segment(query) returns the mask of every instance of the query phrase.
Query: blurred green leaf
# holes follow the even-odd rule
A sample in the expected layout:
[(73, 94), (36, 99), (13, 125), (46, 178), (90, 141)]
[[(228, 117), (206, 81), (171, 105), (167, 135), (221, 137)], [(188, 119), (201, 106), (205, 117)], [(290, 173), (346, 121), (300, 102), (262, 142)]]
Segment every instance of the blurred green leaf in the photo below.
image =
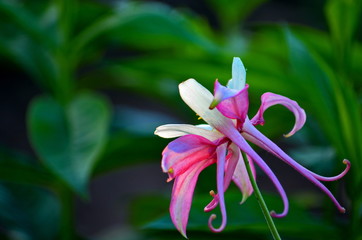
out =
[(43, 189), (15, 184), (0, 185), (0, 223), (6, 235), (11, 239), (38, 240), (44, 240), (55, 239), (59, 226), (58, 222), (60, 213), (60, 206), (58, 201), (54, 195), (48, 191)]
[(137, 136), (131, 133), (122, 131), (116, 133), (111, 136), (109, 141), (100, 160), (96, 165), (95, 174), (99, 174), (132, 164), (137, 164), (147, 162), (154, 162), (156, 158), (161, 158), (161, 153), (164, 147), (167, 145), (168, 141), (164, 139), (160, 139), (156, 136)]
[(338, 40), (342, 42), (349, 43), (358, 27), (360, 23), (359, 21), (361, 8), (361, 1), (355, 0), (329, 0), (326, 5), (326, 12), (327, 18), (330, 28), (332, 35)]
[(8, 24), (12, 24), (16, 26), (20, 31), (22, 31), (35, 42), (36, 42), (48, 47), (54, 47), (55, 41), (52, 37), (53, 36), (48, 34), (41, 26), (38, 19), (30, 12), (21, 4), (16, 1), (2, 0), (0, 2), (0, 11), (3, 18), (2, 21), (4, 21)]
[(329, 0), (326, 5), (325, 9), (328, 22), (331, 33), (333, 39), (335, 44), (336, 56), (337, 64), (342, 65), (341, 68), (347, 70), (346, 68), (349, 68), (350, 60), (350, 54), (351, 48), (354, 38), (355, 33), (360, 25), (362, 6), (362, 2), (359, 0)]
[(168, 208), (164, 207), (169, 205), (169, 198), (155, 195), (149, 195), (147, 196), (142, 196), (134, 199), (130, 206), (130, 222), (134, 225), (140, 227), (148, 223), (152, 220), (155, 220), (160, 217), (168, 213)]
[(301, 91), (310, 104), (306, 107), (317, 117), (319, 122), (322, 123), (320, 127), (324, 129), (324, 133), (335, 143), (339, 145), (336, 147), (340, 150), (343, 149), (343, 143), (338, 140), (341, 138), (341, 133), (335, 126), (339, 125), (338, 121), (341, 116), (338, 114), (334, 99), (334, 89), (332, 80), (329, 75), (330, 71), (327, 71), (327, 66), (307, 49), (305, 45), (298, 39), (295, 36), (290, 30), (285, 30), (285, 36), (289, 51), (289, 60), (291, 69), (291, 73), (295, 84)]
[[(238, 231), (242, 236), (243, 232), (247, 233), (262, 234), (269, 237), (269, 229), (262, 214), (258, 204), (255, 198), (250, 198), (242, 205), (239, 204), (241, 197), (240, 193), (230, 192), (226, 192), (226, 202), (228, 218), (228, 224), (222, 234), (234, 234)], [(297, 237), (294, 239), (313, 239), (326, 237), (332, 239), (338, 239), (338, 231), (334, 228), (326, 223), (321, 222), (320, 219), (311, 216), (292, 199), (290, 202), (290, 210), (288, 216), (284, 218), (274, 220), (278, 230), (281, 235)], [(210, 231), (207, 225), (208, 219), (211, 214), (203, 212), (204, 207), (212, 200), (208, 197), (197, 195), (194, 198), (187, 229), (189, 237), (193, 237), (194, 232), (202, 231), (206, 234)], [(157, 220), (145, 225), (145, 229), (151, 230), (170, 230), (177, 231), (174, 226), (168, 214)], [(266, 202), (270, 209), (279, 209), (274, 206), (280, 206), (281, 201), (278, 196), (263, 194)], [(161, 203), (153, 200), (154, 207), (150, 207), (151, 202), (148, 202), (148, 208), (141, 208), (147, 211), (153, 211), (151, 210)], [(219, 220), (217, 217), (215, 220), (215, 226)], [(163, 207), (167, 209), (168, 205)], [(217, 216), (221, 214), (216, 212)], [(215, 211), (218, 211), (217, 207)]]
[(48, 173), (36, 162), (27, 155), (13, 150), (7, 149), (0, 147), (0, 180), (5, 181), (27, 184), (30, 184), (47, 186), (52, 183), (53, 177)]
[(53, 99), (48, 97), (40, 97), (33, 101), (29, 109), (28, 116), (28, 121), (29, 133), (32, 144), (40, 158), (44, 161), (44, 164), (52, 170), (55, 174), (66, 182), (73, 190), (84, 195), (86, 192), (86, 186), (93, 168), (107, 140), (107, 133), (110, 117), (110, 108), (107, 101), (101, 96), (91, 93), (82, 93), (77, 96), (69, 105), (64, 108)]
[(316, 146), (306, 146), (298, 148), (288, 151), (291, 157), (304, 166), (310, 169), (318, 169), (318, 173), (324, 175), (329, 175), (333, 174), (334, 167), (333, 162), (336, 156), (334, 149), (330, 147)]
[(268, 0), (240, 0), (236, 1), (230, 0), (207, 0), (207, 2), (213, 9), (219, 20), (222, 24), (225, 30), (232, 28), (239, 24), (254, 10), (263, 3)]
[[(172, 47), (178, 49), (183, 48), (195, 50), (195, 46), (199, 49), (208, 52), (213, 52), (218, 51), (217, 47), (210, 39), (210, 31), (205, 26), (189, 19), (183, 15), (165, 5), (158, 3), (139, 3), (123, 2), (113, 7), (113, 13), (103, 16), (96, 20), (85, 29), (74, 39), (73, 44), (74, 54), (78, 54), (84, 50), (87, 50), (86, 47), (90, 43), (102, 36), (107, 36), (108, 40), (125, 45), (140, 49), (166, 49)], [(102, 41), (97, 42), (102, 44)], [(109, 41), (106, 42), (109, 46)]]
[(49, 91), (54, 90), (53, 84), (56, 77), (56, 69), (57, 67), (54, 63), (54, 58), (45, 49), (29, 40), (25, 35), (19, 34), (20, 35), (8, 36), (4, 35), (0, 36), (0, 54), (18, 65), (24, 70), (42, 87)]

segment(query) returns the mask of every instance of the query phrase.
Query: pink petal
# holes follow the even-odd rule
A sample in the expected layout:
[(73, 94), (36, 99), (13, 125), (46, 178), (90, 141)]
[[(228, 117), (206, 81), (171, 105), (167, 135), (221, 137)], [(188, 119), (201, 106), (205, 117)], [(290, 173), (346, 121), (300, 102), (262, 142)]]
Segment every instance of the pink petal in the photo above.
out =
[(220, 112), (226, 117), (233, 119), (237, 119), (241, 122), (241, 126), (246, 117), (248, 110), (249, 103), (248, 96), (248, 90), (249, 86), (247, 84), (241, 91), (236, 91), (232, 89), (227, 88), (219, 84), (217, 80), (215, 81), (214, 98), (213, 103)]
[(286, 97), (276, 94), (272, 93), (268, 92), (270, 93), (264, 93), (261, 98), (262, 103), (257, 113), (251, 120), (252, 124), (255, 125), (261, 124), (262, 125), (264, 124), (264, 120), (263, 115), (265, 110), (274, 105), (280, 104), (284, 106), (290, 110), (294, 114), (295, 118), (295, 124), (293, 128), (289, 133), (285, 135), (285, 137), (289, 137), (291, 136), (300, 129), (302, 128), (306, 120), (306, 116), (305, 112), (298, 104), (298, 103)]
[(169, 181), (176, 176), (181, 174), (185, 172), (188, 168), (192, 167), (195, 163), (211, 158), (215, 153), (216, 149), (216, 145), (212, 142), (205, 138), (197, 135), (185, 135), (169, 143), (162, 153), (163, 157), (161, 162), (161, 166), (164, 172), (169, 173)]
[(225, 204), (224, 197), (224, 182), (225, 162), (225, 158), (227, 146), (228, 142), (223, 144), (216, 148), (217, 156), (217, 185), (218, 197), (222, 218), (222, 222), (219, 228), (214, 228), (212, 224), (212, 222), (216, 217), (215, 213), (211, 215), (208, 222), (209, 228), (214, 232), (220, 232), (225, 228), (227, 220)]
[(203, 160), (205, 161), (198, 162), (189, 167), (184, 173), (176, 177), (174, 183), (172, 192), (172, 196), (170, 206), (170, 213), (172, 221), (180, 233), (186, 238), (186, 229), (188, 221), (194, 191), (197, 180), (199, 175), (201, 171), (211, 164), (216, 161), (210, 160)]
[(332, 201), (339, 210), (341, 212), (345, 212), (345, 210), (339, 203), (332, 194), (320, 181), (331, 181), (336, 180), (344, 176), (349, 169), (350, 168), (350, 164), (348, 160), (342, 161), (347, 165), (345, 170), (340, 174), (336, 176), (332, 177), (324, 177), (314, 173), (307, 169), (302, 166), (294, 160), (281, 149), (273, 142), (261, 133), (247, 120), (244, 125), (243, 132), (243, 136), (250, 141), (264, 149), (270, 152), (279, 158), (292, 167), (314, 184), (322, 190)]

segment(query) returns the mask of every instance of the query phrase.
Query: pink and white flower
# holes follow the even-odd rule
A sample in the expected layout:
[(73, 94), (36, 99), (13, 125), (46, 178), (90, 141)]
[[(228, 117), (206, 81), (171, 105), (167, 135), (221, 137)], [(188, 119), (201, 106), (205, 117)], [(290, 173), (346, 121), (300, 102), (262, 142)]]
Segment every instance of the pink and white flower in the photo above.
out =
[(249, 106), (248, 93), (249, 86), (245, 84), (246, 74), (245, 68), (239, 58), (234, 58), (232, 68), (232, 78), (225, 88), (216, 79), (214, 87), (214, 95), (192, 78), (179, 85), (180, 94), (184, 102), (209, 125), (170, 124), (161, 126), (156, 129), (155, 134), (164, 138), (178, 138), (170, 143), (164, 150), (161, 166), (163, 171), (169, 175), (168, 181), (175, 179), (172, 194), (170, 209), (171, 218), (175, 226), (185, 238), (186, 236), (186, 229), (195, 186), (199, 175), (201, 171), (215, 162), (217, 166), (217, 195), (212, 191), (213, 200), (205, 207), (204, 211), (209, 211), (220, 205), (222, 220), (220, 228), (215, 228), (211, 222), (217, 215), (211, 215), (209, 219), (209, 226), (212, 231), (219, 232), (225, 228), (227, 219), (224, 198), (224, 194), (232, 180), (238, 186), (242, 193), (242, 203), (251, 195), (253, 191), (241, 152), (244, 152), (253, 170), (253, 178), (256, 177), (254, 163), (260, 167), (271, 180), (282, 198), (284, 208), (281, 213), (271, 212), (272, 217), (285, 217), (289, 207), (287, 196), (281, 184), (273, 172), (260, 156), (251, 147), (248, 142), (249, 141), (273, 154), (292, 167), (322, 190), (332, 201), (341, 212), (345, 212), (345, 210), (321, 181), (334, 181), (343, 177), (349, 171), (350, 163), (347, 159), (342, 162), (347, 165), (345, 170), (337, 176), (329, 177), (321, 176), (305, 168), (291, 158), (273, 142), (256, 129), (255, 125), (264, 124), (263, 115), (266, 109), (277, 104), (281, 104), (291, 111), (295, 117), (295, 124), (292, 130), (285, 136), (289, 137), (302, 128), (306, 120), (305, 112), (296, 102), (283, 96), (272, 93), (266, 93), (262, 95), (260, 108), (255, 116), (250, 121), (247, 115)]

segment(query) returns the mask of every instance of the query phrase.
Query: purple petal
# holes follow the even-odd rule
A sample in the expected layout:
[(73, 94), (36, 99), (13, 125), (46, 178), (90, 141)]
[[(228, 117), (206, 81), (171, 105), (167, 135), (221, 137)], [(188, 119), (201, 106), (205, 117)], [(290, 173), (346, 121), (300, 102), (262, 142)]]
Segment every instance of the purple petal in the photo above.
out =
[(197, 135), (185, 135), (169, 143), (162, 153), (163, 157), (161, 162), (161, 166), (164, 172), (169, 173), (169, 181), (175, 177), (185, 172), (188, 168), (192, 167), (195, 163), (211, 158), (215, 153), (216, 149), (216, 145), (212, 142), (205, 138)]
[(265, 110), (274, 105), (280, 104), (284, 106), (290, 110), (294, 114), (295, 118), (295, 124), (293, 128), (289, 133), (285, 135), (285, 137), (289, 137), (291, 136), (300, 129), (302, 128), (306, 120), (306, 116), (305, 112), (298, 104), (298, 103), (286, 97), (277, 94), (271, 93), (264, 93), (261, 98), (261, 105), (257, 113), (251, 120), (252, 124), (255, 125), (261, 124), (262, 125), (264, 124), (264, 120), (263, 115), (265, 111)]
[(212, 102), (211, 103), (209, 108), (212, 109), (216, 107), (219, 103), (227, 99), (231, 98), (235, 96), (239, 93), (239, 91), (234, 89), (228, 88), (224, 86), (223, 86), (216, 80), (214, 84), (214, 97)]
[(205, 161), (198, 162), (194, 164), (186, 171), (182, 174), (176, 177), (173, 187), (170, 208), (170, 213), (172, 221), (180, 233), (186, 238), (186, 229), (193, 196), (194, 191), (197, 180), (199, 175), (202, 170), (214, 162), (210, 160), (203, 160)]
[(213, 214), (211, 215), (208, 222), (209, 228), (214, 232), (220, 232), (225, 228), (227, 220), (225, 204), (224, 197), (224, 181), (225, 163), (226, 151), (227, 147), (227, 143), (221, 145), (216, 149), (217, 155), (217, 184), (218, 198), (221, 212), (222, 216), (222, 222), (219, 228), (214, 228), (212, 224), (213, 219), (215, 219), (217, 215)]
[[(227, 190), (233, 177), (235, 170), (236, 167), (238, 163), (240, 152), (240, 151), (234, 144), (234, 148), (229, 147), (228, 152), (229, 150), (229, 153), (226, 158), (225, 170), (224, 187), (224, 192)], [(216, 207), (217, 207), (219, 200), (218, 194), (216, 194), (212, 191), (210, 191), (210, 195), (214, 198), (213, 199), (204, 209), (205, 212), (208, 212), (212, 210)]]
[(241, 90), (236, 92), (232, 89), (227, 88), (221, 85), (216, 80), (215, 84), (214, 97), (213, 104), (217, 104), (216, 107), (224, 116), (233, 119), (238, 119), (242, 125), (246, 117), (248, 110), (249, 103), (248, 96), (248, 90), (249, 86), (247, 85)]
[(244, 125), (243, 132), (243, 136), (248, 140), (259, 146), (264, 149), (270, 152), (279, 158), (292, 167), (314, 184), (322, 190), (333, 202), (340, 212), (345, 212), (345, 210), (339, 203), (335, 198), (331, 192), (320, 182), (317, 180), (326, 181), (331, 181), (336, 180), (344, 176), (349, 169), (350, 168), (350, 164), (348, 160), (343, 161), (347, 166), (345, 170), (340, 174), (336, 176), (332, 177), (324, 177), (314, 173), (307, 169), (302, 166), (294, 160), (289, 156), (273, 142), (261, 133), (247, 120)]
[[(287, 197), (285, 192), (279, 181), (276, 177), (275, 175), (268, 166), (259, 155), (255, 152), (241, 135), (236, 129), (231, 129), (228, 131), (223, 132), (226, 136), (244, 152), (261, 168), (272, 181), (279, 193), (282, 199), (284, 206), (283, 212), (279, 214), (276, 214), (273, 210), (270, 214), (274, 217), (284, 217), (288, 213), (289, 205)], [(250, 121), (245, 121), (248, 122)]]

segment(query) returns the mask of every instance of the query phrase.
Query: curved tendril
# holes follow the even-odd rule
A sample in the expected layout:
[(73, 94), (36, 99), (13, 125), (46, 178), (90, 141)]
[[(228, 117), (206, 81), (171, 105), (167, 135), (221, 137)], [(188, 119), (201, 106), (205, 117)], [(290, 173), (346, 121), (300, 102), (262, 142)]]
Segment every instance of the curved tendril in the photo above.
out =
[[(317, 174), (306, 168), (294, 160), (288, 155), (286, 153), (282, 154), (276, 152), (271, 148), (261, 139), (257, 137), (250, 132), (244, 130), (243, 134), (247, 139), (255, 144), (273, 154), (277, 157), (281, 159), (289, 165), (296, 169), (297, 171), (301, 171), (302, 170), (306, 171), (310, 174), (315, 178), (321, 181), (335, 181), (340, 179), (346, 175), (350, 168), (351, 164), (349, 160), (345, 159), (342, 161), (346, 166), (344, 170), (339, 174), (335, 176), (328, 177)], [(284, 150), (280, 149), (278, 150), (282, 151)]]
[(215, 213), (211, 215), (208, 221), (208, 225), (212, 232), (220, 232), (225, 228), (227, 219), (224, 198), (224, 176), (225, 162), (226, 148), (227, 144), (223, 144), (217, 148), (217, 158), (218, 156), (217, 163), (217, 185), (218, 197), (222, 218), (222, 222), (219, 228), (215, 228), (212, 224), (212, 222), (216, 217)]
[(285, 217), (287, 215), (289, 208), (289, 204), (287, 196), (284, 189), (277, 178), (274, 173), (269, 167), (262, 159), (260, 156), (255, 153), (255, 155), (258, 157), (256, 158), (251, 157), (256, 163), (265, 173), (270, 179), (273, 183), (280, 195), (281, 196), (284, 207), (283, 211), (280, 213), (276, 213), (273, 209), (270, 213), (272, 217), (279, 218)]
[[(234, 144), (234, 147), (228, 148), (229, 153), (226, 157), (225, 169), (224, 186), (224, 192), (227, 190), (233, 177), (234, 172), (239, 159), (240, 153), (241, 155), (239, 148), (237, 148)], [(216, 194), (212, 189), (210, 192), (211, 197), (213, 197), (212, 201), (204, 208), (204, 212), (208, 212), (214, 209), (218, 205), (219, 199), (218, 194)]]
[(326, 177), (318, 175), (305, 168), (295, 161), (282, 150), (273, 142), (261, 133), (253, 126), (248, 123), (244, 125), (244, 136), (249, 140), (259, 146), (270, 152), (279, 158), (292, 167), (314, 184), (322, 190), (332, 201), (341, 213), (345, 212), (345, 210), (339, 203), (332, 194), (320, 181), (331, 181), (336, 180), (344, 176), (348, 171), (350, 167), (350, 163), (347, 159), (342, 162), (347, 165), (345, 170), (340, 174), (336, 176), (332, 177)]
[(335, 176), (327, 177), (319, 175), (307, 169), (310, 174), (311, 174), (317, 179), (321, 181), (335, 181), (340, 179), (344, 176), (345, 176), (348, 171), (349, 171), (351, 164), (347, 159), (345, 159), (341, 162), (346, 165), (345, 169), (339, 174)]
[(284, 189), (275, 175), (269, 167), (264, 161), (250, 146), (243, 137), (239, 134), (234, 134), (229, 136), (234, 143), (253, 160), (254, 160), (257, 165), (262, 169), (271, 180), (279, 193), (281, 197), (283, 202), (284, 208), (282, 213), (275, 213), (275, 211), (271, 211), (271, 216), (274, 217), (280, 218), (286, 216), (288, 212), (289, 206), (289, 204), (287, 196)]

